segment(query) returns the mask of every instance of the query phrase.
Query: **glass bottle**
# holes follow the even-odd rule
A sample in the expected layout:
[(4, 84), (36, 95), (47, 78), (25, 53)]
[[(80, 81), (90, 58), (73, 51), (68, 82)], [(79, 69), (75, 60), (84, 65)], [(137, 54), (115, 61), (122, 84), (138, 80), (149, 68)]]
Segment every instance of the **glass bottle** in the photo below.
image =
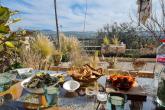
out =
[(155, 68), (160, 70), (156, 75), (157, 78), (158, 76), (158, 83), (157, 96), (156, 100), (160, 107), (165, 107), (165, 39), (160, 41), (163, 43), (157, 48), (157, 52), (156, 59), (157, 63), (156, 64), (160, 66), (156, 66), (156, 67), (158, 68)]

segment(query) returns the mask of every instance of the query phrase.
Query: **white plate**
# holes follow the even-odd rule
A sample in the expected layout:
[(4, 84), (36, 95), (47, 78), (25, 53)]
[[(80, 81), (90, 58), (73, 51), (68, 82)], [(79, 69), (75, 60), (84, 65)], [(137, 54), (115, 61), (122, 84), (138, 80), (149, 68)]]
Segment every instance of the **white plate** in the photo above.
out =
[(16, 71), (17, 71), (19, 75), (30, 72), (30, 71), (34, 69), (30, 68), (19, 68), (21, 69), (16, 69)]
[(73, 92), (77, 90), (80, 86), (80, 83), (76, 81), (72, 80), (68, 80), (70, 81), (66, 81), (63, 85), (63, 88), (69, 92)]

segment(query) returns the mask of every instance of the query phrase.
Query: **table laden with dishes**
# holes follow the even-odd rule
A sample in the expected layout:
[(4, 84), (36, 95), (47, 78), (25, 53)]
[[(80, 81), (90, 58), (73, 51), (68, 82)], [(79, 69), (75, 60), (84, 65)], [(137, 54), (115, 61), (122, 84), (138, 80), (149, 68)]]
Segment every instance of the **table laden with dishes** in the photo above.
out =
[[(0, 105), (0, 110), (24, 110), (29, 109), (60, 110), (116, 110), (120, 109), (120, 110), (124, 109), (141, 110), (146, 108), (143, 106), (143, 102), (150, 100), (150, 104), (152, 105), (151, 109), (156, 106), (152, 100), (153, 96), (142, 87), (137, 80), (138, 76), (137, 73), (142, 74), (145, 76), (145, 72), (135, 71), (126, 72), (123, 74), (119, 74), (117, 69), (113, 74), (110, 69), (108, 74), (101, 68), (96, 69), (91, 67), (91, 66), (87, 64), (79, 68), (71, 68), (66, 71), (48, 71), (34, 70), (27, 68), (19, 69), (11, 71), (7, 74), (1, 75), (0, 78), (3, 80), (0, 80)], [(11, 78), (10, 75), (14, 75), (16, 76)]]

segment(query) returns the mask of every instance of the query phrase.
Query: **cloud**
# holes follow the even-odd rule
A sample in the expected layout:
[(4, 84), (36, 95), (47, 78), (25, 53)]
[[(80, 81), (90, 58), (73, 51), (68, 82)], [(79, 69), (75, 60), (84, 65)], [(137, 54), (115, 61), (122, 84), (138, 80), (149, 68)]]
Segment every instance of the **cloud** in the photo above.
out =
[[(88, 1), (87, 6), (88, 8), (86, 20), (86, 30), (89, 31), (96, 31), (100, 28), (105, 24), (110, 23), (108, 24), (112, 24), (115, 22), (121, 23), (124, 22), (128, 22), (130, 21), (129, 14), (131, 14), (136, 20), (137, 10), (136, 0), (126, 0), (128, 1), (122, 0), (86, 0)], [(19, 10), (20, 12), (16, 17), (22, 18), (22, 21), (11, 26), (13, 30), (15, 30), (19, 28), (32, 29), (46, 29), (55, 30), (55, 26), (54, 5), (54, 0), (2, 0), (2, 5), (6, 6), (14, 10)], [(85, 4), (85, 0), (57, 0), (57, 9), (59, 21), (59, 24), (63, 31), (82, 31), (83, 29), (84, 17), (86, 5)], [(153, 0), (153, 8), (156, 12), (160, 12), (159, 0)]]
[(25, 1), (27, 0), (13, 0), (15, 3), (26, 6), (26, 7), (31, 8), (35, 6), (31, 3)]
[(84, 8), (86, 7), (80, 4), (76, 4), (78, 3), (71, 5), (71, 7), (70, 7), (73, 13), (73, 14), (77, 15), (84, 14)]

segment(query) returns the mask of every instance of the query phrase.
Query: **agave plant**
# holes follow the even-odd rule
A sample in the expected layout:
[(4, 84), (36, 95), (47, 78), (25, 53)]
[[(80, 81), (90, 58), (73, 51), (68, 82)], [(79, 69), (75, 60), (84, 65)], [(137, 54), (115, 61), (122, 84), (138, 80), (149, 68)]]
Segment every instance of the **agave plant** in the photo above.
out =
[(112, 39), (112, 44), (117, 45), (121, 44), (120, 43), (120, 41), (118, 37), (114, 36)]
[(105, 45), (109, 45), (110, 43), (110, 41), (106, 35), (103, 40), (103, 44)]

